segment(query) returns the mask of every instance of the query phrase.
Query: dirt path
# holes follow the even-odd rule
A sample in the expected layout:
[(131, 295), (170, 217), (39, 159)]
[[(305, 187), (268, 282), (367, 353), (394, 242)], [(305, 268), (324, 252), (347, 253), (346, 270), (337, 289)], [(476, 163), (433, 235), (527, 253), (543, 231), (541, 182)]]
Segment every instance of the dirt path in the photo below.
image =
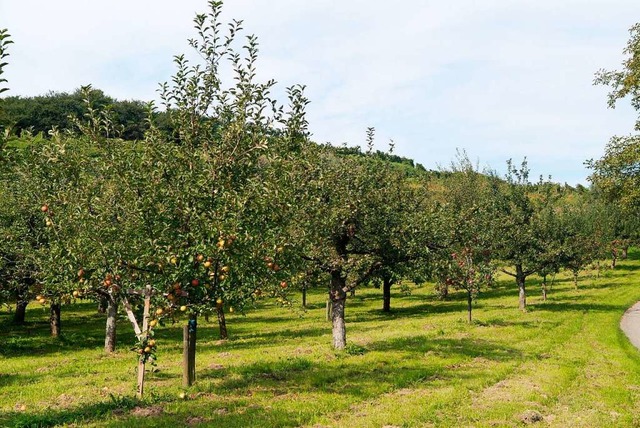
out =
[(640, 302), (638, 302), (627, 310), (624, 314), (619, 325), (631, 342), (636, 348), (640, 349)]

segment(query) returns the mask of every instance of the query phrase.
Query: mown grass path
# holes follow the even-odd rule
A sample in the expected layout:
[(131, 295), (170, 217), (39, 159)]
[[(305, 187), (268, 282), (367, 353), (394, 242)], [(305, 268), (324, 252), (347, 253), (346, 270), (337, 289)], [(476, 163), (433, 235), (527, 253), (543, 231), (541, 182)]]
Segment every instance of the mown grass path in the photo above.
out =
[(267, 302), (245, 316), (236, 315), (228, 317), (230, 341), (218, 342), (216, 325), (200, 322), (197, 363), (198, 384), (187, 392), (189, 399), (180, 401), (181, 383), (181, 324), (159, 328), (159, 371), (149, 375), (147, 400), (135, 403), (135, 356), (125, 348), (134, 338), (125, 320), (119, 326), (119, 351), (110, 356), (102, 354), (104, 320), (89, 303), (66, 308), (63, 314), (63, 340), (48, 339), (45, 311), (31, 304), (26, 327), (11, 327), (6, 313), (0, 314), (0, 426), (81, 426), (106, 427), (177, 426), (266, 427), (294, 426), (369, 427), (395, 426), (516, 427), (533, 412), (543, 417), (535, 426), (572, 427), (640, 427), (640, 352), (628, 342), (618, 325), (624, 311), (640, 298), (640, 254), (632, 251), (630, 259), (598, 278), (583, 278), (577, 291), (566, 278), (556, 282), (545, 303), (539, 296), (536, 279), (529, 283), (529, 312), (517, 311), (517, 288), (506, 279), (495, 289), (484, 293), (475, 306), (475, 324), (467, 325), (464, 297), (454, 295), (451, 301), (433, 299), (430, 287), (414, 289), (410, 296), (393, 295), (393, 314), (381, 313), (381, 290), (363, 289), (347, 303), (349, 353), (336, 354), (330, 347), (330, 326), (324, 319), (324, 292), (311, 293), (309, 309), (304, 315), (276, 307)]

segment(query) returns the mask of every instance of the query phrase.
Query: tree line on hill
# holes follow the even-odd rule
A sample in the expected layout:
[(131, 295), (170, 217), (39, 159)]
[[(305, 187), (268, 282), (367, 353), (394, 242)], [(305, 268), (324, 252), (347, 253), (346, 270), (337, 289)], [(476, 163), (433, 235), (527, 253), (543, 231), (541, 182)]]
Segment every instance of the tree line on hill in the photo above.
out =
[[(382, 310), (391, 311), (391, 288), (405, 280), (434, 282), (438, 293), (446, 299), (451, 289), (465, 292), (470, 322), (473, 303), (483, 288), (491, 287), (499, 270), (512, 277), (519, 308), (526, 311), (529, 277), (541, 276), (546, 297), (546, 279), (565, 269), (572, 273), (577, 288), (579, 272), (611, 256), (614, 261), (638, 240), (637, 192), (635, 164), (624, 164), (634, 138), (612, 142), (604, 159), (594, 162), (594, 189), (576, 189), (543, 180), (531, 182), (526, 160), (519, 164), (509, 162), (506, 176), (478, 169), (462, 151), (443, 174), (434, 174), (394, 154), (374, 151), (374, 128), (368, 129), (366, 151), (313, 144), (307, 131), (304, 86), (289, 87), (286, 107), (269, 95), (275, 81), (256, 81), (257, 40), (250, 35), (243, 47), (237, 47), (238, 22), (234, 22), (225, 34), (219, 24), (220, 2), (212, 2), (210, 14), (197, 15), (195, 22), (199, 37), (189, 43), (204, 58), (201, 65), (190, 64), (182, 55), (175, 58), (176, 75), (162, 86), (163, 114), (139, 102), (119, 102), (87, 86), (71, 94), (55, 94), (31, 99), (5, 98), (0, 105), (2, 122), (21, 132), (21, 137), (3, 136), (0, 147), (0, 302), (15, 305), (15, 321), (24, 321), (25, 307), (34, 299), (50, 308), (51, 334), (60, 334), (62, 306), (79, 298), (96, 300), (106, 313), (105, 351), (112, 352), (116, 345), (116, 316), (123, 310), (135, 329), (139, 359), (144, 362), (156, 358), (155, 329), (159, 323), (183, 317), (194, 330), (199, 316), (216, 316), (222, 338), (227, 338), (225, 312), (248, 310), (258, 300), (269, 298), (290, 307), (292, 295), (314, 286), (326, 287), (334, 348), (346, 348), (345, 312), (349, 295), (361, 286), (382, 288)], [(226, 66), (235, 78), (230, 87), (220, 79)], [(0, 54), (7, 55), (7, 37), (0, 39)], [(151, 313), (140, 320), (140, 309), (146, 304)]]

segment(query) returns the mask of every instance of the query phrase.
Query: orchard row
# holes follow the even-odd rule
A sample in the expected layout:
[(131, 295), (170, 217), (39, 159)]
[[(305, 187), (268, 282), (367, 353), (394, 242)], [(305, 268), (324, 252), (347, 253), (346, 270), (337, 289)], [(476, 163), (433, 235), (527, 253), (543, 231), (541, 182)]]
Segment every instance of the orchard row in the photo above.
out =
[[(96, 300), (106, 311), (105, 352), (115, 350), (116, 316), (122, 307), (137, 334), (135, 349), (141, 364), (155, 360), (157, 348), (154, 328), (165, 320), (186, 317), (194, 334), (197, 316), (217, 316), (222, 338), (226, 338), (225, 312), (246, 311), (257, 299), (270, 298), (289, 306), (291, 293), (315, 286), (326, 287), (331, 309), (334, 348), (346, 347), (345, 305), (350, 291), (372, 284), (383, 288), (383, 310), (390, 311), (390, 288), (404, 280), (436, 282), (438, 291), (445, 299), (450, 289), (463, 290), (467, 296), (469, 321), (474, 300), (483, 288), (491, 286), (498, 268), (513, 277), (520, 308), (526, 310), (526, 278), (535, 273), (545, 278), (567, 268), (578, 278), (579, 271), (625, 249), (635, 240), (636, 223), (590, 190), (581, 192), (546, 181), (531, 183), (526, 162), (519, 166), (509, 163), (506, 177), (476, 169), (463, 152), (446, 174), (407, 174), (407, 169), (373, 155), (374, 130), (367, 132), (368, 154), (343, 154), (331, 147), (312, 143), (307, 132), (303, 86), (288, 88), (288, 107), (281, 106), (270, 94), (275, 82), (256, 81), (257, 40), (251, 36), (237, 49), (240, 22), (233, 22), (224, 35), (219, 20), (221, 3), (212, 1), (210, 13), (195, 17), (198, 38), (189, 42), (204, 60), (195, 66), (182, 56), (175, 57), (177, 70), (170, 83), (161, 85), (161, 95), (171, 124), (169, 133), (155, 125), (152, 104), (142, 141), (121, 140), (107, 110), (94, 106), (90, 87), (85, 87), (87, 115), (70, 132), (53, 129), (47, 138), (2, 139), (0, 157), (0, 300), (16, 303), (16, 321), (24, 320), (25, 307), (33, 299), (51, 308), (51, 334), (59, 335), (61, 307), (79, 298)], [(225, 66), (235, 76), (230, 87), (220, 80)]]

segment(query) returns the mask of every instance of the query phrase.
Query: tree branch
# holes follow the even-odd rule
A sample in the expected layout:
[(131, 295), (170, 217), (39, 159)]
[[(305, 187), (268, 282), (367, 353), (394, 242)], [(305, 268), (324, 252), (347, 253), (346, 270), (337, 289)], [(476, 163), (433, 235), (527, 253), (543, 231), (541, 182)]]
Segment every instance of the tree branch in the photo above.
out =
[(346, 293), (351, 291), (358, 287), (361, 284), (366, 281), (379, 269), (383, 266), (382, 262), (376, 261), (371, 265), (367, 271), (350, 286), (345, 286), (342, 290)]
[(516, 277), (516, 274), (513, 273), (508, 271), (505, 269), (500, 269), (500, 271), (504, 273), (513, 277)]

